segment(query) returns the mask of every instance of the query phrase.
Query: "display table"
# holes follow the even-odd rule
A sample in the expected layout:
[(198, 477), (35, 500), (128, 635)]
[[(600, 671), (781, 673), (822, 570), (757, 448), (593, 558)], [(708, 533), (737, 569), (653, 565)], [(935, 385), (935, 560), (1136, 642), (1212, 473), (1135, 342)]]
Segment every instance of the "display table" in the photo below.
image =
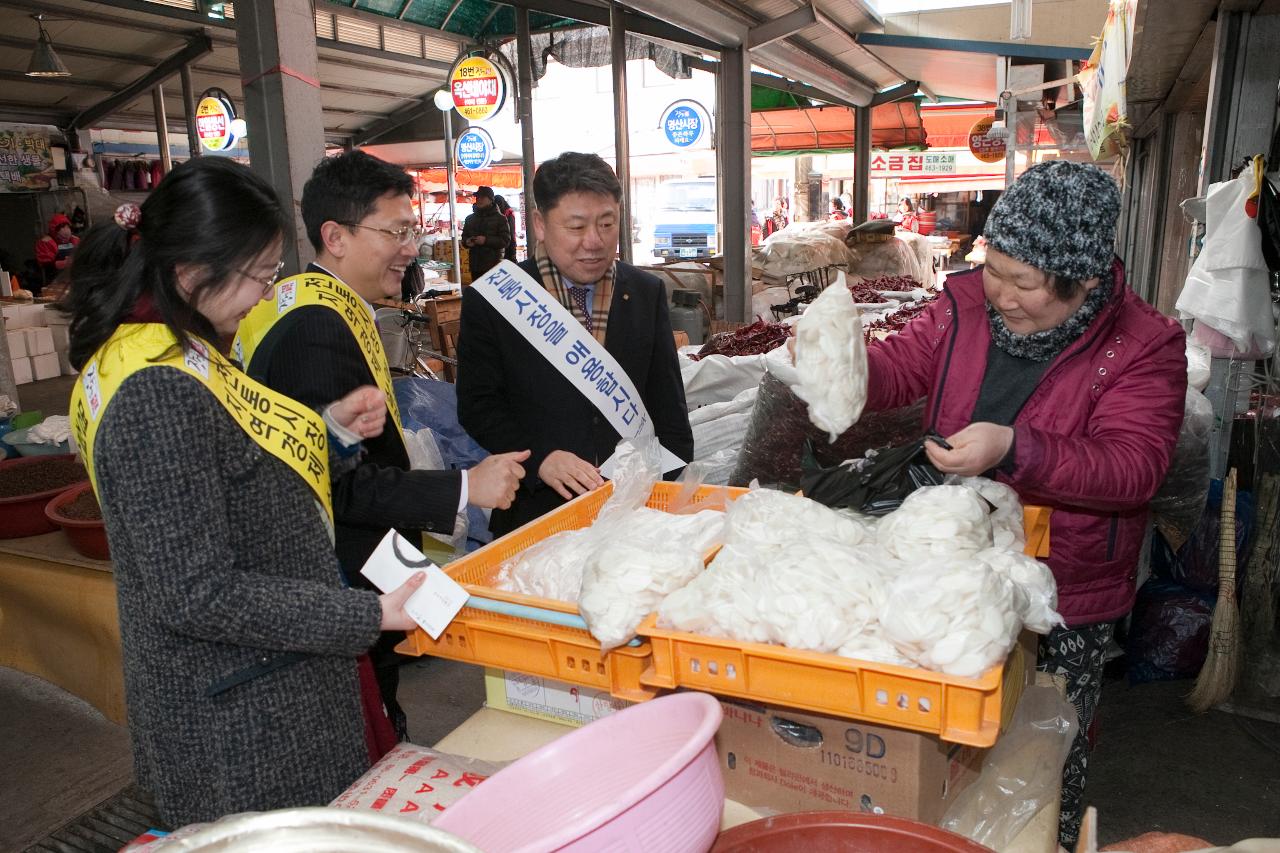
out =
[[(473, 715), (433, 746), (441, 752), (488, 761), (510, 761), (521, 757), (541, 746), (574, 731), (568, 726), (485, 707)], [(1006, 849), (1006, 853), (1053, 853), (1057, 850), (1058, 810), (1056, 804), (1042, 810)], [(740, 803), (726, 799), (721, 826), (722, 830), (763, 817)]]
[(88, 559), (76, 552), (60, 531), (34, 537), (0, 541), (0, 664), (47, 680), (90, 703), (112, 721), (123, 724), (126, 718), (116, 589), (111, 562)]

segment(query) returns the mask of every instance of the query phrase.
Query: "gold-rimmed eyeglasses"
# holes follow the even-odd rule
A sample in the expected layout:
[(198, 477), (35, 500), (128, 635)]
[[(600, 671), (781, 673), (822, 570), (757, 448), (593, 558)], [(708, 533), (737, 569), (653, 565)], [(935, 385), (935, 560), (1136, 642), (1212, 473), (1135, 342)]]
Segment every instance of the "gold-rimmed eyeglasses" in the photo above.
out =
[(425, 233), (425, 229), (419, 225), (410, 225), (395, 229), (364, 225), (360, 223), (345, 222), (339, 223), (350, 227), (376, 231), (390, 236), (402, 245), (408, 245), (417, 242)]

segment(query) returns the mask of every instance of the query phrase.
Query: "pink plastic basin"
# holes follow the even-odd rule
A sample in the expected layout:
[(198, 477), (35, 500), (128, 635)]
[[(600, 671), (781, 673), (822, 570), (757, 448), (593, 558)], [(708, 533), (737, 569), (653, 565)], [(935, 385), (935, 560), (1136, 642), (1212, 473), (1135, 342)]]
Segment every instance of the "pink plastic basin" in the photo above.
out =
[(538, 749), (488, 779), (448, 809), (433, 825), (467, 840), (488, 853), (538, 853), (561, 850), (594, 853), (603, 850), (631, 853), (705, 853), (716, 839), (723, 807), (724, 788), (713, 740), (722, 716), (719, 703), (707, 694), (689, 692), (648, 701), (603, 718)]

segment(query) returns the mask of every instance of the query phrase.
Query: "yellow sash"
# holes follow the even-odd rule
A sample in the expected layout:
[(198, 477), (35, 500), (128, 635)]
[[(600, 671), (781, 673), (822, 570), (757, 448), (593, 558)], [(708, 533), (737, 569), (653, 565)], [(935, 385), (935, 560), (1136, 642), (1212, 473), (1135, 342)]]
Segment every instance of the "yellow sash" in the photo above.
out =
[(163, 323), (123, 324), (86, 364), (71, 393), (71, 425), (96, 493), (98, 489), (93, 454), (96, 431), (113, 394), (135, 371), (157, 366), (176, 368), (202, 382), (248, 436), (265, 451), (284, 462), (307, 483), (324, 512), (331, 532), (333, 521), (326, 426), (320, 416), (307, 407), (249, 378), (206, 341), (192, 337), (189, 348), (180, 349), (172, 332)]
[(322, 273), (307, 272), (281, 280), (276, 284), (274, 297), (259, 303), (240, 324), (231, 352), (248, 371), (254, 354), (277, 322), (291, 311), (303, 306), (318, 305), (332, 309), (346, 321), (365, 358), (367, 365), (376, 384), (385, 394), (389, 412), (398, 436), (403, 440), (403, 428), (386, 355), (375, 323), (362, 298), (338, 279)]

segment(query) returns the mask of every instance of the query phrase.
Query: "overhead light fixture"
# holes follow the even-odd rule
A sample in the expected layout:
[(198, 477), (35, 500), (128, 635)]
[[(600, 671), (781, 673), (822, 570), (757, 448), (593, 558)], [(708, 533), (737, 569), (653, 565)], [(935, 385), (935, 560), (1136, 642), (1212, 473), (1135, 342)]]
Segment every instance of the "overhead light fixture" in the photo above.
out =
[(1024, 40), (1032, 37), (1032, 0), (1012, 0), (1011, 7), (1011, 17), (1010, 40)]
[(31, 16), (37, 23), (39, 31), (39, 36), (31, 57), (25, 76), (34, 77), (71, 77), (71, 73), (66, 67), (55, 52), (51, 39), (43, 25), (43, 15), (36, 14)]

